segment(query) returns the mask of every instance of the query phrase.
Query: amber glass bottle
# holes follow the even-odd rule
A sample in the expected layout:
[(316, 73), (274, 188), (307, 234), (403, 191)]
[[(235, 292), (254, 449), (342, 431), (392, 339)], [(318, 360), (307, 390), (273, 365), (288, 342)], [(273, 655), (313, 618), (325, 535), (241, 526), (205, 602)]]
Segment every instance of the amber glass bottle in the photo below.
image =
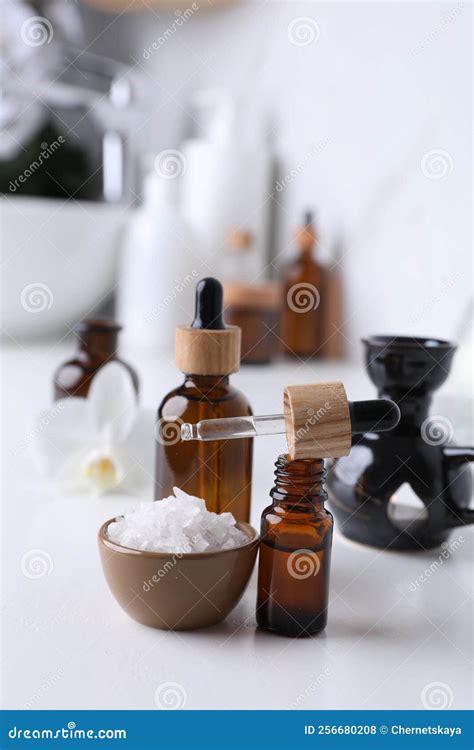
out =
[(274, 502), (262, 513), (258, 584), (257, 621), (259, 626), (286, 636), (297, 637), (316, 634), (326, 627), (333, 523), (332, 515), (323, 506), (327, 496), (322, 486), (325, 475), (323, 459), (302, 459), (291, 461), (288, 455), (281, 455), (276, 464), (276, 482), (270, 494)]
[(305, 217), (305, 222), (296, 235), (297, 249), (297, 254), (283, 270), (282, 278), (284, 295), (281, 325), (281, 334), (285, 351), (289, 355), (307, 358), (320, 354), (323, 330), (321, 299), (323, 297), (322, 288), (324, 278), (322, 266), (314, 259), (314, 249), (317, 242), (317, 234), (313, 224), (313, 215), (309, 211)]
[(203, 419), (251, 415), (251, 409), (246, 397), (229, 383), (229, 375), (240, 367), (240, 328), (225, 326), (222, 319), (222, 286), (216, 279), (208, 278), (197, 283), (196, 316), (191, 326), (178, 328), (176, 338), (176, 364), (185, 374), (183, 383), (164, 398), (158, 410), (156, 434), (157, 448), (156, 453), (155, 500), (171, 495), (174, 486), (205, 500), (208, 510), (219, 513), (231, 511), (238, 521), (248, 521), (250, 512), (253, 439), (201, 442), (184, 442), (180, 440), (180, 427), (183, 422), (196, 423)]
[(118, 335), (122, 327), (114, 321), (102, 319), (85, 320), (76, 325), (74, 329), (79, 345), (76, 355), (59, 366), (54, 375), (54, 398), (58, 399), (70, 396), (83, 397), (87, 396), (93, 377), (101, 367), (111, 361), (119, 361), (130, 373), (135, 389), (138, 393), (139, 384), (137, 374), (131, 366), (119, 358), (117, 353)]

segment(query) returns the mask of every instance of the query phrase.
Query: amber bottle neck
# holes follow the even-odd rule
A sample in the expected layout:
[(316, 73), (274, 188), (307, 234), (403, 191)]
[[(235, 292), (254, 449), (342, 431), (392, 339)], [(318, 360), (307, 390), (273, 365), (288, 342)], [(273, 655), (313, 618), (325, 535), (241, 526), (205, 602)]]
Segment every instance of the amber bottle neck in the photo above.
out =
[(229, 383), (229, 375), (204, 375), (185, 373), (185, 383), (189, 385), (193, 385), (204, 392), (220, 387), (226, 387)]
[(305, 508), (313, 506), (322, 506), (327, 496), (323, 486), (326, 474), (323, 459), (305, 459), (291, 460), (287, 454), (281, 454), (276, 462), (275, 477), (275, 484), (270, 493), (275, 504), (287, 503), (291, 506)]
[(79, 343), (79, 349), (84, 352), (90, 357), (97, 360), (104, 361), (112, 358), (117, 353), (118, 343), (118, 335), (121, 329), (120, 325), (103, 321), (99, 321), (89, 324), (86, 322), (79, 325), (75, 330), (76, 335)]

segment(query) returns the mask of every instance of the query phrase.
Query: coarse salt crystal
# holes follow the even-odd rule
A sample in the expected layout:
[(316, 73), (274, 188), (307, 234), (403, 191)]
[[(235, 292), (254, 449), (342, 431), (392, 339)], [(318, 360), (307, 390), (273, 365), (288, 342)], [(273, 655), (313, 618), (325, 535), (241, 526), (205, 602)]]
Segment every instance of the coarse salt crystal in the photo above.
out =
[(175, 486), (174, 495), (152, 503), (142, 503), (138, 509), (125, 514), (108, 525), (107, 535), (110, 540), (122, 546), (142, 551), (165, 552), (180, 554), (232, 549), (244, 545), (249, 541), (247, 535), (238, 528), (234, 516), (229, 512), (218, 514), (207, 511), (204, 500), (189, 495)]

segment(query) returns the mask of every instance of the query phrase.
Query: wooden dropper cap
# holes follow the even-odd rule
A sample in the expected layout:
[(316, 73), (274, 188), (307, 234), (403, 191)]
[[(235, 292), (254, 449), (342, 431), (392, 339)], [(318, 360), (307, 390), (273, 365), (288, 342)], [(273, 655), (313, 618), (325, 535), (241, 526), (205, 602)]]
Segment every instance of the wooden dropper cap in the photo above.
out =
[(289, 455), (292, 460), (314, 458), (332, 458), (348, 455), (351, 449), (352, 430), (349, 404), (343, 384), (338, 381), (306, 385), (288, 385), (284, 391), (284, 415)]
[(304, 223), (301, 227), (297, 229), (295, 237), (298, 248), (302, 251), (309, 252), (313, 249), (317, 241), (317, 233), (314, 224), (314, 216), (312, 212), (306, 211), (304, 219)]
[(181, 326), (176, 329), (175, 346), (175, 360), (177, 368), (186, 374), (225, 376), (237, 371), (240, 367), (241, 345), (241, 328), (234, 326), (225, 326), (223, 319), (223, 290), (220, 281), (209, 276), (199, 281), (196, 287), (196, 299), (195, 318), (190, 326)]

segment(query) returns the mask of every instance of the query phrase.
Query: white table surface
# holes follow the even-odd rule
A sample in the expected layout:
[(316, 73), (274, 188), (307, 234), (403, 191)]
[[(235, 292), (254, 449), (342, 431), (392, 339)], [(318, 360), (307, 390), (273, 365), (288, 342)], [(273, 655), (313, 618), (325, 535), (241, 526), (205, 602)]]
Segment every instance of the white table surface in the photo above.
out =
[[(410, 591), (410, 584), (439, 557), (439, 551), (411, 554), (384, 552), (350, 543), (336, 533), (334, 542), (328, 629), (314, 639), (287, 639), (256, 630), (254, 614), (256, 591), (255, 573), (241, 602), (223, 624), (208, 630), (176, 634), (150, 629), (131, 620), (115, 603), (102, 575), (96, 544), (97, 527), (106, 519), (136, 504), (136, 499), (117, 494), (94, 500), (80, 496), (61, 497), (37, 475), (28, 451), (17, 447), (30, 435), (34, 414), (51, 402), (51, 372), (72, 350), (72, 341), (60, 344), (8, 345), (2, 349), (3, 397), (2, 527), (3, 589), (3, 708), (72, 709), (154, 709), (155, 690), (165, 683), (177, 683), (188, 709), (423, 708), (421, 694), (426, 685), (441, 683), (446, 707), (469, 708), (471, 697), (470, 681), (472, 636), (472, 526), (453, 531), (453, 539), (461, 535), (464, 541), (425, 583)], [(248, 394), (256, 414), (279, 411), (282, 384), (343, 378), (350, 398), (373, 398), (374, 390), (359, 364), (301, 363), (242, 369), (232, 381)], [(252, 523), (257, 527), (261, 510), (268, 504), (275, 460), (282, 447), (282, 438), (270, 437), (256, 441), (253, 492)], [(134, 360), (142, 380), (142, 403), (155, 407), (166, 391), (180, 381), (167, 356)], [(21, 557), (31, 549), (46, 550), (54, 564), (50, 574), (34, 580), (25, 578), (20, 569)]]

